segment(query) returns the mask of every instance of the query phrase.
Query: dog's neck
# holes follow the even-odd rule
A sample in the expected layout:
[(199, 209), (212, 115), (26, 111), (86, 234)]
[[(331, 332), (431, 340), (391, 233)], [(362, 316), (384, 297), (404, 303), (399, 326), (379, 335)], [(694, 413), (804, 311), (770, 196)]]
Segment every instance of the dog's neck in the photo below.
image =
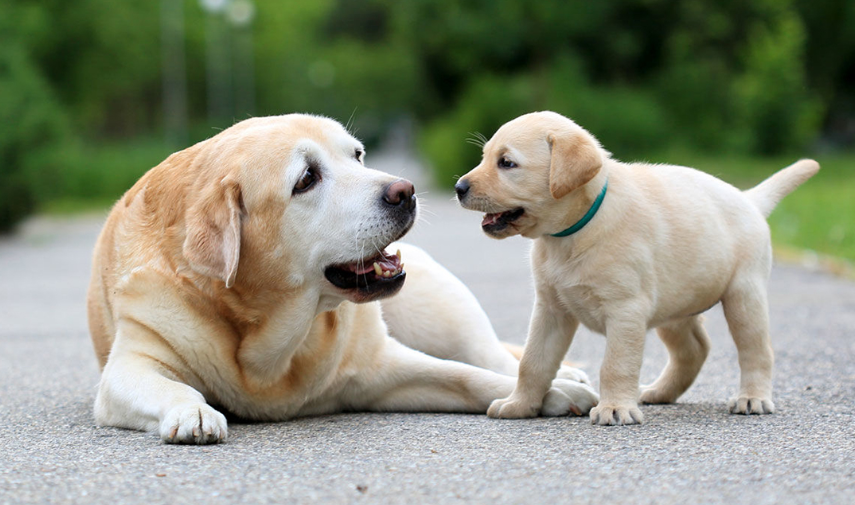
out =
[(546, 230), (544, 235), (560, 239), (572, 236), (586, 227), (599, 211), (605, 200), (608, 188), (609, 172), (605, 164), (599, 173), (590, 181), (569, 195), (568, 201), (561, 221), (550, 225), (550, 229)]

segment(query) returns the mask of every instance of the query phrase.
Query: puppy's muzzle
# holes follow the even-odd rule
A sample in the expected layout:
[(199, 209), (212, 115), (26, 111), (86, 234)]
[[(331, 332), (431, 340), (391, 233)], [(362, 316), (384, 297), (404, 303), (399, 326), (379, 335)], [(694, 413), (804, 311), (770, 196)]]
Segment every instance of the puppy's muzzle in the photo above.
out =
[(455, 190), (457, 195), (458, 201), (462, 203), (463, 200), (469, 192), (470, 186), (469, 182), (465, 179), (461, 178), (455, 185)]

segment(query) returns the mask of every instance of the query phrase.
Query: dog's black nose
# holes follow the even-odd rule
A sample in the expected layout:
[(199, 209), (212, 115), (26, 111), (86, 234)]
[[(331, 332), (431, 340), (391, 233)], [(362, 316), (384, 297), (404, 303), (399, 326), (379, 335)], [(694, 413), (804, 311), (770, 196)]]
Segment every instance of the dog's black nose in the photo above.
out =
[(414, 187), (412, 183), (404, 179), (400, 179), (393, 182), (386, 187), (383, 196), (383, 200), (389, 205), (395, 207), (401, 207), (411, 212), (416, 207), (416, 198), (414, 195)]
[(459, 179), (455, 186), (455, 189), (457, 194), (458, 200), (462, 200), (468, 192), (470, 188), (470, 185), (468, 181), (464, 179)]

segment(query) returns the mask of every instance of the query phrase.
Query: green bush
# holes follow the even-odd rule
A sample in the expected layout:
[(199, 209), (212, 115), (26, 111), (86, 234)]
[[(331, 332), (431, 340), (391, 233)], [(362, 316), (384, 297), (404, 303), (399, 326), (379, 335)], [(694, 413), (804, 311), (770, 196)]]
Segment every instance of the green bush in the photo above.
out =
[(817, 99), (807, 91), (805, 73), (802, 62), (805, 35), (802, 23), (795, 13), (782, 11), (767, 23), (757, 23), (750, 34), (744, 59), (745, 70), (734, 82), (735, 95), (738, 100), (738, 119), (750, 130), (748, 151), (764, 155), (797, 151), (805, 147), (812, 139), (819, 126), (821, 108)]
[(588, 130), (619, 158), (630, 159), (660, 149), (671, 142), (668, 122), (662, 109), (652, 93), (620, 87), (596, 87), (583, 82), (577, 66), (565, 59), (543, 74), (529, 74), (512, 77), (490, 76), (475, 81), (466, 91), (452, 112), (432, 122), (421, 131), (419, 148), (433, 169), (437, 182), (444, 186), (452, 186), (456, 178), (466, 173), (480, 161), (481, 150), (467, 142), (477, 132), (489, 138), (502, 124), (522, 114), (538, 110), (551, 110), (566, 115)]
[(549, 73), (547, 90), (541, 108), (552, 110), (569, 117), (596, 136), (606, 149), (614, 153), (617, 158), (628, 159), (645, 155), (671, 143), (670, 123), (655, 94), (642, 87), (631, 88), (617, 85), (593, 85), (582, 80), (580, 66), (568, 58), (555, 63)]
[(533, 100), (533, 92), (530, 80), (523, 78), (505, 78), (497, 76), (488, 76), (477, 81), (465, 92), (458, 105), (448, 114), (428, 124), (421, 132), (419, 138), (419, 148), (432, 167), (435, 179), (438, 184), (448, 187), (477, 164), (481, 155), (481, 149), (466, 141), (474, 138), (475, 133), (480, 133), (489, 138), (499, 126), (519, 115), (530, 111)]
[(17, 222), (34, 209), (39, 201), (35, 186), (39, 184), (49, 185), (55, 182), (55, 174), (39, 162), (44, 160), (42, 153), (65, 140), (68, 134), (64, 115), (42, 77), (19, 46), (0, 44), (0, 232), (10, 231)]

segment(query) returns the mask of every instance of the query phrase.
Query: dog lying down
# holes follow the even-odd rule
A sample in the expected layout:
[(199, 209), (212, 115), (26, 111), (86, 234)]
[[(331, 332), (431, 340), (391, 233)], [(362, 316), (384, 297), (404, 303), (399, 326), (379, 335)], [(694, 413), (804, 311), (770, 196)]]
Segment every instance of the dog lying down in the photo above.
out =
[[(709, 341), (700, 315), (720, 301), (738, 352), (741, 375), (739, 395), (728, 404), (732, 414), (766, 414), (774, 412), (772, 397), (773, 352), (770, 344), (766, 286), (771, 267), (770, 235), (766, 219), (779, 201), (820, 169), (815, 160), (801, 160), (745, 192), (700, 171), (678, 166), (621, 163), (610, 156), (592, 135), (567, 118), (553, 112), (537, 112), (507, 122), (483, 147), (483, 162), (457, 182), (456, 191), (462, 207), (486, 213), (481, 226), (490, 237), (501, 238), (519, 234), (534, 240), (531, 259), (537, 297), (515, 391), (507, 398), (495, 401), (487, 411), (490, 417), (521, 418), (534, 416), (542, 409), (542, 399), (580, 323), (606, 337), (606, 350), (600, 373), (601, 402), (590, 413), (592, 423), (603, 425), (635, 424), (644, 421), (637, 400), (647, 403), (673, 403), (692, 385), (708, 353)], [(639, 391), (638, 383), (646, 332), (654, 327), (669, 351), (669, 361), (658, 380)]]
[[(364, 147), (334, 120), (305, 115), (247, 119), (207, 140), (174, 154), (141, 178), (114, 206), (96, 244), (88, 300), (90, 330), (102, 374), (94, 409), (98, 425), (157, 431), (165, 442), (206, 444), (226, 440), (227, 424), (218, 408), (250, 420), (283, 420), (300, 416), (346, 411), (485, 412), (492, 401), (513, 392), (519, 362), (498, 340), (484, 312), (462, 283), (417, 247), (391, 243), (404, 235), (416, 221), (417, 202), (411, 183), (363, 166)], [(583, 372), (565, 366), (545, 391), (543, 415), (586, 414), (598, 399)]]

